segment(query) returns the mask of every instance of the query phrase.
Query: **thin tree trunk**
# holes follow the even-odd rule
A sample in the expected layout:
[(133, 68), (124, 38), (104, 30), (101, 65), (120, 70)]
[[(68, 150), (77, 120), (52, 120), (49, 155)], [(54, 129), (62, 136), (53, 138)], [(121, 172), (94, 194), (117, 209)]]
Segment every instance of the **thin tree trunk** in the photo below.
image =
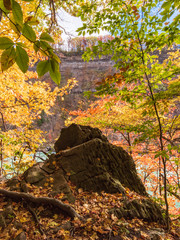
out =
[(2, 176), (3, 172), (3, 143), (1, 138), (0, 143), (0, 159), (1, 163), (0, 170), (0, 178)]

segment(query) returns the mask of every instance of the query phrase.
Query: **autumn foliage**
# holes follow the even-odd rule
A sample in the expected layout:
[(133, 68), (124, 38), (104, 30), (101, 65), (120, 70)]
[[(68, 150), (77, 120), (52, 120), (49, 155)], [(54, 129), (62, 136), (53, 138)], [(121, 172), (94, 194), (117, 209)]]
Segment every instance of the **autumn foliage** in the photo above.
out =
[(73, 52), (83, 52), (88, 48), (92, 48), (92, 47), (97, 45), (99, 41), (104, 42), (111, 41), (114, 37), (110, 35), (106, 35), (104, 36), (100, 36), (94, 37), (96, 36), (82, 37), (78, 37), (69, 39), (68, 44), (68, 51)]
[[(75, 84), (75, 79), (67, 80), (67, 85), (62, 88), (56, 87), (52, 90), (48, 84), (37, 79), (46, 73), (51, 70), (51, 76), (58, 85), (60, 83), (59, 62), (59, 58), (54, 54), (52, 44), (56, 41), (58, 36), (56, 34), (61, 33), (56, 29), (53, 39), (47, 32), (47, 30), (43, 24), (40, 24), (40, 17), (44, 16), (42, 10), (44, 6), (39, 9), (37, 1), (5, 1), (0, 2), (0, 25), (1, 29), (0, 38), (0, 64), (1, 62), (0, 83), (0, 153), (1, 169), (0, 174), (7, 176), (20, 173), (35, 163), (35, 159), (34, 154), (37, 150), (45, 141), (44, 134), (37, 126), (37, 122), (41, 117), (41, 113), (48, 114), (52, 114), (51, 109), (55, 102), (57, 96), (61, 97), (66, 94)], [(34, 68), (36, 62), (37, 68), (37, 73), (30, 69)], [(48, 17), (45, 17), (44, 22), (48, 21)], [(53, 71), (50, 67), (51, 63), (53, 66)], [(33, 11), (37, 13), (32, 16)], [(53, 25), (51, 31), (53, 36)]]
[[(111, 139), (112, 143), (122, 146), (132, 155), (136, 163), (140, 175), (143, 182), (152, 196), (161, 199), (163, 191), (163, 176), (162, 163), (160, 159), (161, 154), (160, 147), (158, 140), (158, 133), (157, 122), (152, 111), (152, 107), (147, 105), (146, 92), (137, 91), (137, 96), (139, 100), (142, 95), (141, 100), (123, 101), (131, 98), (131, 91), (136, 91), (140, 83), (130, 83), (127, 85), (121, 76), (126, 70), (120, 68), (120, 72), (97, 81), (97, 89), (101, 94), (101, 89), (106, 90), (111, 86), (117, 92), (116, 95), (100, 97), (85, 110), (70, 111), (70, 118), (65, 122), (68, 124), (73, 122), (84, 125), (90, 125), (93, 127), (99, 127)], [(163, 121), (163, 143), (165, 147), (164, 155), (168, 155), (167, 168), (168, 196), (172, 214), (178, 214), (176, 193), (178, 195), (179, 183), (179, 150), (178, 146), (179, 140), (179, 123), (180, 119), (177, 110), (179, 99), (179, 97), (174, 90), (173, 87), (179, 80), (179, 76), (171, 79), (162, 81), (157, 87), (157, 92), (158, 106), (160, 110)], [(180, 64), (177, 60), (179, 55), (179, 49), (175, 53), (171, 53), (169, 59), (176, 65)], [(125, 89), (126, 95), (120, 93), (119, 95), (118, 91)], [(115, 132), (116, 140), (113, 139), (113, 132)], [(165, 60), (163, 64), (167, 65), (167, 60)]]
[[(70, 112), (71, 117), (67, 120), (65, 124), (76, 123), (98, 127), (108, 136), (113, 136), (111, 139), (113, 143), (123, 146), (133, 157), (142, 180), (151, 196), (165, 208), (166, 228), (172, 232), (164, 234), (165, 239), (179, 239), (176, 231), (178, 208), (177, 202), (180, 198), (179, 193), (180, 184), (179, 179), (179, 149), (180, 119), (179, 115), (180, 69), (179, 32), (180, 19), (179, 14), (180, 5), (178, 1), (160, 0), (148, 1), (140, 0), (124, 1), (96, 0), (38, 1), (2, 0), (0, 4), (0, 56), (1, 69), (0, 76), (0, 147), (1, 175), (8, 177), (12, 175), (17, 175), (35, 162), (34, 154), (44, 142), (43, 132), (37, 128), (36, 121), (41, 118), (41, 113), (51, 114), (51, 109), (57, 97), (68, 93), (67, 89), (71, 89), (75, 83), (74, 79), (69, 80), (66, 87), (52, 90), (48, 84), (41, 82), (39, 78), (48, 72), (55, 83), (60, 84), (61, 76), (59, 69), (61, 61), (54, 51), (53, 44), (58, 42), (60, 30), (57, 26), (57, 10), (62, 7), (71, 14), (80, 17), (84, 25), (77, 30), (82, 37), (73, 39), (69, 42), (69, 50), (77, 52), (84, 52), (83, 59), (88, 61), (96, 57), (110, 56), (117, 72), (97, 81), (95, 94), (97, 98), (88, 108)], [(67, 218), (54, 214), (49, 221), (46, 214), (37, 225), (30, 220), (30, 212), (23, 208), (22, 204), (12, 203), (13, 211), (17, 214), (11, 216), (10, 226), (4, 228), (3, 239), (14, 239), (23, 231), (27, 232), (31, 239), (46, 239), (46, 235), (53, 238), (57, 237), (68, 239), (73, 236), (78, 239), (100, 239), (120, 236), (124, 239), (146, 239), (150, 224), (134, 219), (125, 221), (124, 219), (119, 220), (107, 211), (113, 206), (121, 204), (123, 195), (112, 195), (104, 193), (86, 193), (80, 188), (75, 192), (77, 200), (73, 206), (77, 212), (86, 217), (86, 224), (77, 219), (72, 220), (72, 227), (67, 231), (61, 228), (54, 233), (54, 227), (63, 223), (67, 224)], [(51, 193), (51, 179), (43, 189), (29, 186), (31, 193), (36, 196), (45, 196)], [(100, 29), (109, 33), (104, 37), (84, 37), (85, 34), (99, 33)], [(168, 51), (167, 59), (160, 62), (158, 57), (164, 49)], [(141, 197), (126, 189), (127, 200)], [(12, 228), (15, 219), (22, 223), (19, 230)], [(37, 62), (36, 74), (29, 70)], [(37, 213), (40, 218), (44, 208), (38, 207)], [(7, 204), (2, 197), (0, 203), (1, 208)], [(44, 225), (45, 235), (41, 232), (40, 226)], [(64, 195), (56, 195), (55, 198), (62, 199)], [(7, 188), (2, 180), (1, 188)], [(175, 219), (171, 225), (170, 217)], [(153, 223), (153, 227), (162, 227)], [(35, 231), (38, 225), (40, 231)]]

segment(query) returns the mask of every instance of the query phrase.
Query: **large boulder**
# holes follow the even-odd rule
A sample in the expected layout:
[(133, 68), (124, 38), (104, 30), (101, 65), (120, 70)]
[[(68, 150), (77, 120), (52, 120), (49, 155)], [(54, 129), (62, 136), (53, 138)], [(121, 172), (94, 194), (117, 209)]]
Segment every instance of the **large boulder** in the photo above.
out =
[(125, 151), (121, 148), (113, 145), (106, 141), (102, 141), (102, 140), (98, 138), (93, 139), (72, 148), (63, 151), (59, 154), (55, 155), (56, 160), (61, 166), (68, 175), (68, 180), (75, 184), (78, 188), (82, 188), (87, 191), (94, 191), (99, 192), (103, 191), (111, 193), (114, 193), (119, 191), (123, 192), (123, 186), (128, 188), (140, 194), (145, 195), (146, 193), (144, 186), (138, 176), (136, 171), (134, 162), (130, 155)]
[(26, 182), (33, 183), (40, 186), (46, 183), (50, 177), (53, 178), (53, 189), (54, 193), (65, 193), (68, 197), (71, 195), (71, 191), (67, 182), (73, 183), (77, 188), (81, 188), (86, 191), (92, 191), (99, 192), (103, 191), (111, 193), (120, 192), (124, 193), (126, 187), (142, 195), (146, 195), (146, 191), (144, 186), (136, 172), (135, 164), (132, 158), (123, 148), (115, 146), (109, 143), (106, 137), (102, 135), (100, 129), (73, 124), (66, 128), (62, 129), (61, 135), (55, 144), (56, 154), (52, 154), (48, 160), (44, 163), (40, 163), (27, 170), (24, 174), (24, 178)]

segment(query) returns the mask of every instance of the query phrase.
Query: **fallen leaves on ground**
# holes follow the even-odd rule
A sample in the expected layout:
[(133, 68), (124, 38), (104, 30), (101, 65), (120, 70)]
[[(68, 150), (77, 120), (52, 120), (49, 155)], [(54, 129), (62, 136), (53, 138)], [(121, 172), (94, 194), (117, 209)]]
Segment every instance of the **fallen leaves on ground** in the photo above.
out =
[[(150, 231), (153, 229), (163, 229), (163, 227), (157, 223), (150, 223), (146, 222), (141, 219), (132, 219), (126, 220), (122, 218), (118, 219), (114, 214), (110, 214), (109, 211), (115, 207), (121, 207), (124, 200), (122, 194), (109, 194), (104, 192), (98, 193), (93, 193), (84, 192), (83, 189), (78, 189), (76, 192), (74, 187), (72, 187), (76, 200), (74, 204), (68, 202), (80, 215), (84, 220), (76, 218), (72, 220), (57, 209), (46, 208), (42, 205), (38, 206), (32, 205), (33, 209), (38, 217), (39, 223), (45, 235), (40, 234), (37, 224), (23, 202), (11, 202), (14, 214), (14, 215), (5, 229), (1, 228), (0, 231), (1, 232), (0, 239), (3, 240), (13, 239), (23, 232), (24, 232), (27, 238), (32, 240), (45, 239), (53, 239), (51, 240), (59, 239), (68, 240), (72, 239), (85, 240), (98, 239), (102, 240), (109, 239), (132, 239), (137, 240), (150, 239)], [(49, 196), (52, 190), (49, 186), (43, 187), (28, 186), (31, 194), (35, 196)], [(168, 234), (163, 230), (165, 234), (162, 239), (171, 239), (175, 240), (178, 239), (178, 219), (172, 223), (171, 232)], [(132, 192), (127, 189), (127, 200), (143, 198), (136, 193)], [(4, 198), (0, 198), (0, 207), (1, 211), (10, 203)], [(62, 201), (63, 194), (59, 194), (53, 197)], [(19, 222), (19, 227), (15, 228), (15, 222)], [(6, 188), (3, 184), (1, 187)]]

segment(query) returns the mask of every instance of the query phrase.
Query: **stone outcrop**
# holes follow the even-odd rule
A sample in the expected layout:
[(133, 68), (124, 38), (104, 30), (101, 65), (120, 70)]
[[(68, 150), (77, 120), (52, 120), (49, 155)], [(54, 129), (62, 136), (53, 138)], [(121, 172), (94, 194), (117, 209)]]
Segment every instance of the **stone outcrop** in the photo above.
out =
[(56, 154), (51, 155), (49, 159), (44, 164), (40, 163), (29, 169), (24, 174), (25, 181), (39, 186), (44, 184), (49, 176), (54, 179), (53, 186), (53, 191), (56, 193), (64, 192), (69, 197), (71, 192), (67, 183), (69, 181), (74, 184), (77, 188), (82, 188), (86, 191), (92, 191), (99, 192), (103, 191), (111, 193), (120, 192), (124, 193), (124, 186), (142, 195), (146, 195), (145, 188), (137, 174), (134, 162), (130, 155), (120, 147), (115, 146), (109, 143), (106, 137), (102, 135), (101, 131), (96, 128), (92, 128), (88, 126), (82, 126), (73, 124), (67, 128), (62, 129), (61, 134), (55, 145)]
[(115, 208), (111, 210), (111, 214), (112, 212), (116, 217), (120, 218), (119, 219), (123, 217), (126, 218), (131, 219), (135, 218), (142, 219), (148, 222), (159, 222), (163, 224), (165, 223), (163, 217), (162, 219), (162, 214), (161, 209), (160, 209), (158, 204), (149, 199), (134, 199), (131, 201), (129, 201), (125, 203), (124, 204), (121, 208)]
[(54, 147), (56, 152), (57, 153), (62, 150), (63, 150), (77, 146), (81, 144), (89, 141), (96, 138), (101, 140), (104, 142), (108, 142), (107, 138), (106, 138), (98, 128), (93, 128), (89, 126), (85, 126), (73, 124), (72, 124), (67, 128), (63, 128), (61, 131), (60, 137), (58, 139), (55, 143)]
[[(62, 201), (66, 199), (72, 203), (75, 199), (74, 195), (71, 189), (72, 184), (76, 186), (77, 189), (81, 188), (85, 191), (89, 191), (100, 192), (104, 191), (110, 193), (121, 193), (125, 197), (121, 208), (117, 208), (111, 209), (112, 213), (119, 218), (141, 218), (147, 221), (155, 221), (163, 223), (163, 219), (162, 212), (159, 206), (148, 198), (145, 188), (138, 175), (132, 157), (120, 147), (115, 146), (109, 143), (106, 137), (102, 135), (101, 131), (96, 128), (92, 128), (88, 126), (82, 126), (73, 124), (67, 128), (63, 129), (59, 138), (55, 144), (56, 154), (52, 154), (45, 162), (38, 163), (23, 173), (23, 178), (26, 183), (35, 184), (35, 185), (44, 187), (47, 183), (51, 183), (52, 190), (51, 195), (56, 195), (60, 193), (64, 194)], [(137, 199), (127, 201), (125, 188), (129, 188), (132, 191), (138, 193), (141, 197)], [(12, 181), (8, 181), (11, 188), (13, 185)]]

